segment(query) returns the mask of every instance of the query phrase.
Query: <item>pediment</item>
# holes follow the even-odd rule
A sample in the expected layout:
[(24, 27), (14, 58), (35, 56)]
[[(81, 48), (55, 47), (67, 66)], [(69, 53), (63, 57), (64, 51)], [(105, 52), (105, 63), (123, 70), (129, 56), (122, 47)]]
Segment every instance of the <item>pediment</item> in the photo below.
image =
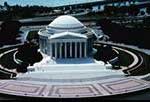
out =
[(80, 34), (69, 32), (63, 32), (65, 33), (56, 34), (51, 36), (50, 39), (87, 39), (86, 35)]
[(83, 37), (74, 36), (70, 35), (64, 35), (66, 36), (62, 36), (55, 39), (83, 39)]

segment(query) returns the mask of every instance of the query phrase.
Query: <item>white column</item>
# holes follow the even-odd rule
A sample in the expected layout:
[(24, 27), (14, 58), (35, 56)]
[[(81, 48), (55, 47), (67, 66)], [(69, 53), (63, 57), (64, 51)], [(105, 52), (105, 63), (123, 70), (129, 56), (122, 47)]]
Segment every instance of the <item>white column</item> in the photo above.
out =
[(86, 42), (84, 42), (84, 57), (87, 57), (87, 49)]
[(77, 42), (75, 42), (75, 58), (77, 58)]
[(48, 54), (48, 51), (47, 40), (45, 40), (45, 53)]
[(52, 43), (50, 43), (49, 48), (50, 53), (50, 57), (52, 57)]
[(43, 51), (45, 54), (45, 44), (44, 46), (45, 41), (43, 39)]
[(80, 54), (79, 52), (80, 59), (82, 56), (82, 42), (80, 42), (79, 46), (80, 44)]
[(55, 43), (55, 58), (57, 58), (57, 43)]
[(59, 53), (60, 53), (59, 57), (62, 58), (62, 43), (59, 43)]
[(72, 42), (70, 42), (70, 57), (72, 57)]
[(67, 42), (63, 43), (65, 44), (65, 58), (67, 58)]

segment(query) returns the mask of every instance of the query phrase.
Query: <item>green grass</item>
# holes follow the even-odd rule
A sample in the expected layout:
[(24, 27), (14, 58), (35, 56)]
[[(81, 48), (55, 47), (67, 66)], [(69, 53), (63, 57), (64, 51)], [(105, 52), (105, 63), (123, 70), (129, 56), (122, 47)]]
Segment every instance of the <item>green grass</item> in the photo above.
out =
[(133, 61), (134, 60), (132, 56), (127, 53), (123, 51), (121, 51), (119, 49), (119, 51), (120, 65), (123, 66), (129, 66)]
[(0, 58), (0, 64), (4, 67), (8, 69), (14, 69), (18, 67), (18, 65), (14, 62), (13, 57), (13, 55), (15, 51), (13, 51), (9, 53), (4, 55)]

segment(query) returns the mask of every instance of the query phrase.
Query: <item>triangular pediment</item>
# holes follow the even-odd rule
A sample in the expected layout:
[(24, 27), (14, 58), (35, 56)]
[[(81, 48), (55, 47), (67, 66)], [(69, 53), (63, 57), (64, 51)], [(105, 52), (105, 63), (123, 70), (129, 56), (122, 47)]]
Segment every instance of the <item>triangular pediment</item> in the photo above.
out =
[(76, 36), (70, 35), (65, 35), (63, 36), (58, 37), (55, 39), (82, 39), (84, 38)]
[(50, 37), (50, 39), (87, 39), (86, 35), (75, 33), (69, 32), (65, 32), (63, 33), (55, 34)]

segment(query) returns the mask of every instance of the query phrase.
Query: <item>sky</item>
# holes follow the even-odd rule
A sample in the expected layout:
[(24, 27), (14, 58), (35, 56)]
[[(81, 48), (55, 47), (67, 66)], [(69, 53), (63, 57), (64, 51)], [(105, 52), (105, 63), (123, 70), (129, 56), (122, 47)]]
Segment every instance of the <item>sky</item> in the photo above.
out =
[(5, 0), (0, 0), (0, 5), (2, 5)]
[(31, 5), (35, 5), (50, 6), (58, 6), (67, 4), (82, 3), (96, 1), (101, 1), (103, 0), (0, 0), (0, 4), (3, 5), (4, 2), (7, 1), (8, 4), (11, 5), (16, 5), (17, 4), (22, 6)]

